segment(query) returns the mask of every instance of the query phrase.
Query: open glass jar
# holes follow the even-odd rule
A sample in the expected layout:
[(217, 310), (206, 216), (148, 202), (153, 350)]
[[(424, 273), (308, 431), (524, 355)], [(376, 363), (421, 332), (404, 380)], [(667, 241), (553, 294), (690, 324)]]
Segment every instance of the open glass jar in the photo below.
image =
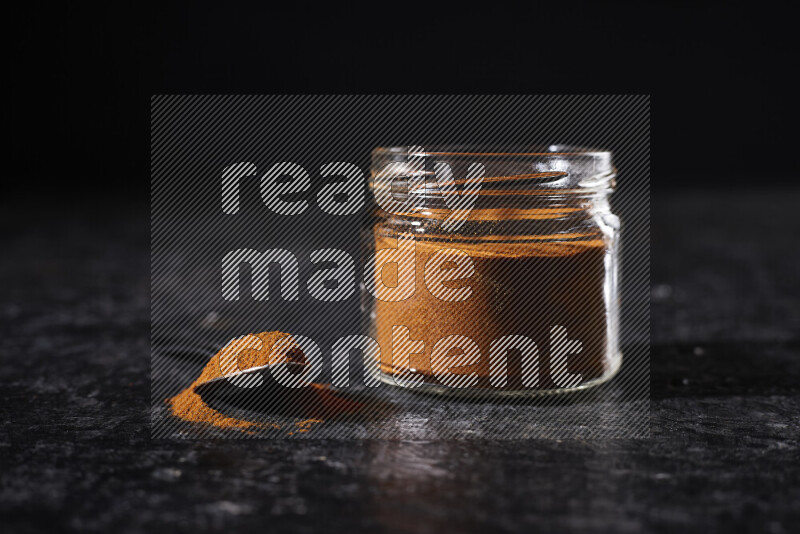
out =
[(384, 382), (436, 392), (511, 395), (534, 395), (583, 389), (610, 379), (622, 364), (618, 344), (618, 279), (619, 219), (610, 212), (608, 198), (616, 182), (610, 152), (559, 146), (517, 150), (470, 150), (459, 147), (398, 147), (374, 149), (370, 184), (379, 208), (365, 236), (368, 251), (363, 298), (367, 334), (379, 344), (381, 354), (368, 356)]

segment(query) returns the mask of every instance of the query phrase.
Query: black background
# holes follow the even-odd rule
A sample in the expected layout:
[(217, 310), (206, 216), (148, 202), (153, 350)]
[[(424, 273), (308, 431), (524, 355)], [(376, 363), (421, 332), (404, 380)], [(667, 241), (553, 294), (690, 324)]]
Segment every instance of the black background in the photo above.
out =
[(348, 93), (567, 94), (652, 94), (653, 190), (692, 186), (709, 188), (790, 183), (798, 168), (793, 152), (789, 16), (767, 4), (628, 2), (610, 4), (563, 2), (512, 7), (479, 4), (438, 11), (427, 5), (373, 4), (360, 7), (332, 4), (322, 7), (306, 3), (241, 5), (218, 2), (194, 2), (187, 5), (118, 3), (53, 5), (34, 2), (16, 5), (10, 22), (17, 34), (12, 43), (12, 153), (23, 178), (5, 181), (13, 194), (36, 193), (37, 199), (77, 202), (116, 199), (145, 208), (148, 200), (149, 98), (152, 94)]

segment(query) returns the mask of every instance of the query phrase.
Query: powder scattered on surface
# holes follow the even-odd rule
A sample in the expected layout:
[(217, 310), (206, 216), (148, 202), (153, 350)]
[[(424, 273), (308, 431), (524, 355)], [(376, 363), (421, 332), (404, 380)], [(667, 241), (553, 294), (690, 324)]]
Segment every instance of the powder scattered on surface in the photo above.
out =
[(290, 436), (296, 433), (303, 433), (307, 432), (311, 430), (315, 424), (323, 423), (324, 421), (320, 419), (312, 419), (314, 418), (296, 422), (295, 425), (298, 428), (293, 432), (289, 432)]

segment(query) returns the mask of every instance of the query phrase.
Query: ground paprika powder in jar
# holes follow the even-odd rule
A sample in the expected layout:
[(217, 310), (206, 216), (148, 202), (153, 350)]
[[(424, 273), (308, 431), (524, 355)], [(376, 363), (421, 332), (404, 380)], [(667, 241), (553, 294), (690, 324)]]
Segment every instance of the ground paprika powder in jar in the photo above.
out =
[(378, 208), (366, 234), (367, 254), (362, 306), (366, 322), (366, 333), (378, 342), (380, 354), (369, 354), (385, 382), (434, 392), (527, 395), (582, 389), (609, 380), (622, 364), (618, 343), (618, 279), (619, 219), (610, 212), (608, 197), (616, 183), (610, 152), (557, 146), (519, 150), (479, 150), (454, 147), (409, 147), (379, 148), (373, 151), (370, 183)]

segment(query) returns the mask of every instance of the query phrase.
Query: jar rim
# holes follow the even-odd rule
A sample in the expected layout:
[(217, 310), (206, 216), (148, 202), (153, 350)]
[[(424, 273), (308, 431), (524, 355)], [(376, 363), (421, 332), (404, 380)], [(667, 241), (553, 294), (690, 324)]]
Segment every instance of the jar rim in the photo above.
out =
[(391, 145), (375, 147), (372, 151), (373, 155), (378, 156), (391, 154), (396, 155), (403, 154), (419, 156), (476, 157), (548, 157), (552, 156), (567, 157), (571, 156), (584, 157), (610, 158), (613, 152), (604, 149), (565, 144), (535, 145), (516, 146), (512, 145), (505, 146), (497, 145), (455, 145), (431, 145), (427, 147), (420, 145)]
[[(584, 195), (610, 191), (615, 187), (616, 170), (613, 164), (611, 151), (571, 145), (546, 145), (492, 147), (488, 145), (434, 145), (427, 147), (417, 145), (376, 147), (372, 153), (372, 176), (370, 183), (373, 190), (392, 190), (394, 176), (425, 177), (424, 182), (415, 184), (409, 191), (421, 199), (444, 195), (471, 196), (529, 196), (540, 191), (547, 195)], [(475, 185), (479, 186), (476, 190), (459, 189)], [(427, 179), (436, 175), (435, 184)], [(476, 173), (470, 177), (470, 169), (474, 169)], [(440, 190), (449, 185), (448, 191)], [(381, 181), (377, 178), (390, 178)]]

